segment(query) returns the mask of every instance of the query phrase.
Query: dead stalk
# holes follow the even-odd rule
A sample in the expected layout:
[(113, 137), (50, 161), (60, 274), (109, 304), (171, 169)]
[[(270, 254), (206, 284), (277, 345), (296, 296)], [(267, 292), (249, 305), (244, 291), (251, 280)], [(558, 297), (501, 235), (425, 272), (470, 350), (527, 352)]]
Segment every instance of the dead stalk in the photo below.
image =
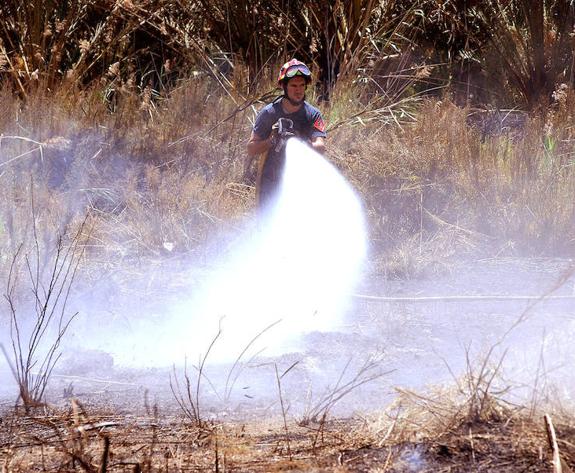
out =
[(281, 379), (295, 364), (293, 365), (280, 376), (278, 372), (277, 364), (274, 362), (274, 366), (279, 397), (283, 420), (284, 424), (284, 428), (286, 437), (285, 437), (288, 455), (291, 462), (292, 456), (290, 444), (290, 435), (287, 422), (287, 415), (284, 403), (281, 386)]
[[(23, 250), (23, 243), (19, 246), (12, 260), (8, 275), (7, 285), (4, 297), (8, 305), (10, 317), (10, 333), (13, 356), (9, 357), (5, 347), (1, 347), (19, 387), (19, 399), (23, 404), (27, 413), (34, 407), (42, 405), (46, 389), (53, 370), (60, 358), (59, 347), (70, 325), (77, 313), (71, 315), (67, 314), (67, 304), (80, 262), (84, 252), (85, 230), (88, 214), (66, 247), (62, 236), (58, 237), (55, 246), (55, 255), (49, 268), (48, 256), (42, 258), (46, 263), (42, 266), (33, 193), (32, 194), (32, 220), (34, 251), (33, 257), (25, 253), (24, 258), (29, 285), (34, 299), (35, 317), (30, 330), (25, 330), (25, 321), (20, 314), (16, 297), (16, 289), (20, 286), (19, 275), (20, 257)], [(43, 281), (46, 268), (50, 271), (47, 281)], [(51, 338), (49, 330), (55, 330), (55, 335)]]
[[(265, 333), (281, 322), (281, 319), (274, 322), (262, 330), (253, 337), (248, 343), (239, 355), (235, 360), (231, 368), (228, 373), (226, 380), (224, 391), (224, 399), (228, 400), (231, 395), (234, 386), (238, 378), (241, 373), (241, 369), (237, 369), (241, 360), (246, 353), (255, 342)], [(252, 359), (256, 357), (259, 353), (258, 351), (252, 358)], [(296, 365), (294, 364), (292, 367)]]
[(375, 361), (367, 360), (354, 376), (348, 381), (343, 384), (343, 380), (352, 360), (349, 359), (341, 372), (334, 388), (321, 397), (311, 408), (300, 422), (302, 425), (306, 425), (310, 422), (317, 422), (332, 409), (335, 404), (351, 392), (363, 385), (391, 373), (392, 371), (383, 373), (379, 372), (373, 373), (379, 364)]
[(106, 473), (107, 471), (108, 462), (109, 456), (110, 440), (108, 436), (104, 434), (103, 439), (103, 450), (101, 459), (101, 463), (99, 471), (99, 473)]
[(546, 414), (545, 413), (544, 418), (549, 445), (552, 452), (553, 473), (562, 473), (562, 467), (560, 454), (555, 431), (550, 415)]
[(207, 350), (205, 355), (200, 357), (200, 361), (198, 367), (194, 366), (198, 373), (193, 384), (187, 368), (187, 358), (185, 361), (183, 373), (185, 384), (185, 389), (183, 392), (179, 383), (179, 378), (174, 365), (170, 377), (170, 388), (175, 399), (185, 416), (201, 429), (205, 425), (201, 415), (200, 404), (200, 390), (202, 377), (204, 377), (204, 368), (207, 360), (212, 349), (222, 333), (221, 326), (216, 335), (212, 340)]

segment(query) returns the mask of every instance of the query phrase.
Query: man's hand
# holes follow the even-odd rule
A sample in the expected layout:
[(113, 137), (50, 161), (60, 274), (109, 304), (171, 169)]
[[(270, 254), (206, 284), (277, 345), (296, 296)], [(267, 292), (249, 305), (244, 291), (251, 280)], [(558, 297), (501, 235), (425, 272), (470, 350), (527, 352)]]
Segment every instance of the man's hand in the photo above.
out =
[(280, 139), (285, 140), (296, 135), (292, 120), (284, 118), (280, 118), (272, 127), (270, 135), (266, 138), (261, 137), (252, 131), (247, 147), (247, 152), (249, 156), (256, 156), (268, 151), (270, 149), (275, 149), (281, 144)]
[(314, 150), (320, 154), (324, 155), (326, 151), (325, 139), (322, 137), (316, 137), (311, 140), (311, 145)]

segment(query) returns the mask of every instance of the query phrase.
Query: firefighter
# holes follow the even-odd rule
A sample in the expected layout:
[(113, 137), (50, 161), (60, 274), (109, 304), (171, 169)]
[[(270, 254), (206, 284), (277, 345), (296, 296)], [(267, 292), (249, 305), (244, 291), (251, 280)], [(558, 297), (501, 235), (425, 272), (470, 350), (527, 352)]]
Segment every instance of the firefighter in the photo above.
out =
[(249, 166), (256, 156), (261, 155), (258, 164), (256, 187), (257, 205), (259, 210), (264, 209), (273, 199), (280, 183), (285, 159), (285, 143), (290, 136), (295, 136), (307, 143), (316, 151), (322, 154), (325, 152), (325, 124), (320, 111), (305, 101), (305, 91), (312, 78), (309, 68), (301, 62), (293, 58), (281, 67), (278, 78), (278, 86), (283, 89), (283, 94), (271, 103), (266, 106), (258, 113), (247, 147)]

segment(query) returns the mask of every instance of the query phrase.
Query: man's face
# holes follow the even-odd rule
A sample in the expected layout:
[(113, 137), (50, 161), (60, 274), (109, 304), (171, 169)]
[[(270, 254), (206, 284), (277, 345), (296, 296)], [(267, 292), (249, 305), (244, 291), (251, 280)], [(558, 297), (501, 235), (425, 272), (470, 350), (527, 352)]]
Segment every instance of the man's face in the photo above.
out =
[(287, 92), (288, 98), (295, 102), (301, 102), (305, 99), (306, 82), (304, 77), (299, 76), (295, 76), (288, 81), (287, 86)]

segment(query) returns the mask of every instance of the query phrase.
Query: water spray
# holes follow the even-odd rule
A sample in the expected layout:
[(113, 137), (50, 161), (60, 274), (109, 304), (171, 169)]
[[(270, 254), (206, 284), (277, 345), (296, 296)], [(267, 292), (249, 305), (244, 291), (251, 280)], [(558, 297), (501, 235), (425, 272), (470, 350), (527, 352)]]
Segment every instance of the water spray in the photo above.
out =
[(154, 331), (154, 344), (159, 345), (152, 354), (144, 355), (146, 365), (166, 365), (183, 362), (185, 356), (193, 360), (206, 352), (212, 340), (219, 335), (210, 352), (209, 362), (234, 362), (242, 353), (244, 361), (260, 353), (270, 356), (298, 350), (302, 335), (315, 331), (334, 331), (341, 327), (354, 285), (358, 282), (367, 249), (365, 224), (362, 206), (355, 192), (333, 165), (301, 141), (292, 137), (287, 143), (284, 174), (278, 197), (274, 205), (231, 254), (213, 263), (218, 269), (188, 298), (170, 310), (161, 330)]

